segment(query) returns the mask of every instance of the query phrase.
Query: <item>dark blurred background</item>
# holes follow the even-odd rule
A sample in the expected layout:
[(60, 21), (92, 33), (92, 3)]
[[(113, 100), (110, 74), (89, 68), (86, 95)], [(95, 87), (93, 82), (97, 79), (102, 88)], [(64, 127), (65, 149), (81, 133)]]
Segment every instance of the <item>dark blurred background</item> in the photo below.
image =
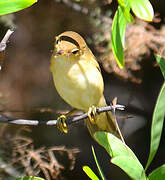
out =
[[(95, 0), (85, 1), (63, 1), (41, 0), (31, 7), (16, 13), (1, 17), (0, 21), (1, 25), (0, 32), (2, 38), (9, 27), (16, 29), (14, 33), (11, 37), (6, 52), (2, 70), (0, 73), (0, 102), (1, 111), (12, 111), (5, 114), (15, 117), (20, 117), (26, 119), (54, 119), (58, 117), (56, 111), (61, 110), (67, 110), (72, 109), (59, 96), (56, 91), (49, 68), (51, 54), (54, 47), (54, 37), (64, 31), (71, 30), (78, 32), (84, 37), (100, 63), (105, 84), (105, 97), (109, 103), (114, 97), (118, 97), (118, 103), (126, 106), (126, 111), (117, 113), (118, 120), (127, 143), (131, 149), (135, 152), (141, 163), (145, 166), (148, 157), (149, 151), (150, 129), (153, 109), (161, 86), (163, 82), (163, 77), (159, 68), (156, 64), (153, 54), (153, 52), (164, 45), (158, 42), (153, 42), (152, 37), (159, 37), (163, 39), (163, 35), (165, 35), (164, 24), (164, 0), (158, 1), (151, 0), (155, 13), (159, 13), (157, 17), (158, 21), (150, 24), (142, 22), (138, 20), (132, 25), (128, 25), (126, 40), (126, 50), (125, 54), (126, 66), (124, 70), (118, 69), (111, 52), (109, 43), (112, 18), (117, 7), (117, 1), (112, 2)], [(66, 169), (61, 172), (63, 175), (56, 179), (89, 179), (82, 170), (82, 165), (89, 165), (97, 174), (97, 170), (91, 150), (91, 145), (94, 145), (95, 151), (103, 171), (108, 179), (129, 179), (120, 169), (111, 164), (108, 156), (103, 148), (99, 147), (97, 143), (91, 138), (84, 123), (70, 125), (68, 134), (63, 134), (55, 127), (42, 126), (40, 127), (31, 127), (30, 138), (33, 139), (34, 148), (58, 146), (66, 146), (66, 148), (77, 148), (81, 151), (76, 155), (76, 163), (73, 170), (69, 170), (66, 165)], [(162, 141), (159, 150), (148, 172), (165, 163), (163, 132)], [(82, 13), (71, 3), (77, 3), (79, 7), (88, 9), (88, 13)], [(16, 131), (20, 126), (11, 125), (10, 128)], [(54, 110), (41, 112), (42, 108)], [(68, 163), (68, 157), (65, 162), (63, 158), (63, 166)], [(147, 32), (148, 39), (144, 39)], [(9, 133), (9, 130), (4, 133)]]

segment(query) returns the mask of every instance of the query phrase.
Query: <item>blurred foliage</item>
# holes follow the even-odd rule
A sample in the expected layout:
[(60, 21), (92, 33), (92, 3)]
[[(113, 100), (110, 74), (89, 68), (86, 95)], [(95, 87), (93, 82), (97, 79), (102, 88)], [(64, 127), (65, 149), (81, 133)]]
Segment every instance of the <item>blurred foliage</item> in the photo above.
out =
[(15, 180), (45, 180), (42, 178), (31, 176), (27, 177), (25, 177), (14, 179)]
[(0, 16), (0, 23), (4, 25), (6, 27), (12, 29), (16, 29), (16, 24), (14, 22), (15, 18), (14, 14), (10, 14), (6, 15)]

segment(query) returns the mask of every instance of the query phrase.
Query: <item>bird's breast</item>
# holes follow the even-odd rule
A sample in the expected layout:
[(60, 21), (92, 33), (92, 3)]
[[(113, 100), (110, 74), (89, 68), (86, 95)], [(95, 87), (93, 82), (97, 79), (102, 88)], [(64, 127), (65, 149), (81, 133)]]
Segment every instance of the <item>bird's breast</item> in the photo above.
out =
[(51, 66), (54, 81), (55, 85), (56, 88), (61, 97), (69, 104), (73, 107), (79, 109), (86, 111), (87, 111), (89, 107), (93, 105), (97, 106), (103, 93), (103, 88), (104, 88), (102, 76), (100, 72), (95, 65), (89, 62), (91, 61), (81, 60), (81, 59), (77, 61), (77, 60), (69, 58), (64, 56), (60, 56), (60, 57), (52, 59)]

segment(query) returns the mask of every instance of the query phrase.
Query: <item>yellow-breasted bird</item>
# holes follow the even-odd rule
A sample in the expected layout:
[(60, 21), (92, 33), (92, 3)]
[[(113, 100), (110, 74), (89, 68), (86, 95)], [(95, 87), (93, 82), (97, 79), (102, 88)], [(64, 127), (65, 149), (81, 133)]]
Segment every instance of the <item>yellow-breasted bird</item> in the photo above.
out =
[[(50, 68), (52, 73), (55, 86), (59, 94), (68, 104), (77, 109), (88, 113), (92, 106), (101, 107), (106, 106), (106, 102), (103, 93), (104, 88), (104, 84), (100, 68), (98, 63), (95, 57), (91, 51), (82, 37), (77, 33), (72, 31), (68, 31), (61, 34), (55, 38), (54, 50), (51, 59), (51, 64)], [(106, 131), (114, 134), (119, 137), (119, 133), (116, 129), (116, 125), (111, 112), (107, 112), (95, 115), (94, 121), (90, 118), (86, 120), (87, 126), (92, 137), (96, 131)]]

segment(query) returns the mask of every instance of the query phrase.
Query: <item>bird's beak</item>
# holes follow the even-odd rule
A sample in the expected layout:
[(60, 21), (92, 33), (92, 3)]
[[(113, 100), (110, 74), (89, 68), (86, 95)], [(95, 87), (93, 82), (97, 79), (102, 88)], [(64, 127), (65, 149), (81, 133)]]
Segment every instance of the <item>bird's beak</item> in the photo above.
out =
[(63, 54), (64, 52), (64, 50), (59, 50), (58, 52), (57, 50), (56, 56), (59, 56)]

